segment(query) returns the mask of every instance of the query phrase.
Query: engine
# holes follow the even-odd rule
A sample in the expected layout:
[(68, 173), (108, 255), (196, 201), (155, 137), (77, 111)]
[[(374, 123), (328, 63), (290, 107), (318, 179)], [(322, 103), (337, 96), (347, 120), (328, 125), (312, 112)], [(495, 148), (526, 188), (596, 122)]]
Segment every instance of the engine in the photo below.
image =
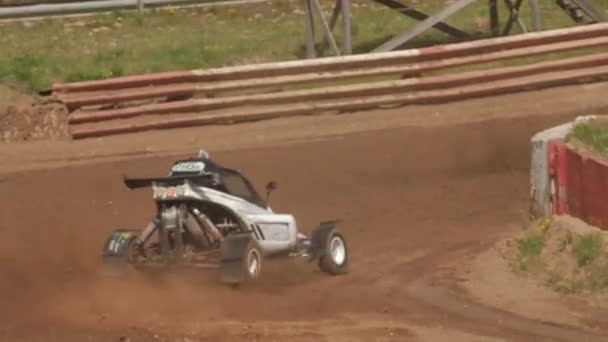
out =
[(221, 244), (222, 240), (231, 233), (241, 231), (242, 228), (232, 214), (222, 207), (216, 204), (205, 202), (165, 202), (159, 206), (159, 213), (158, 217), (148, 230), (150, 236), (154, 230), (159, 232), (159, 240), (155, 247), (161, 250), (164, 237), (161, 235), (165, 233), (167, 242), (169, 246), (183, 245), (185, 249), (196, 251), (203, 251), (218, 248)]

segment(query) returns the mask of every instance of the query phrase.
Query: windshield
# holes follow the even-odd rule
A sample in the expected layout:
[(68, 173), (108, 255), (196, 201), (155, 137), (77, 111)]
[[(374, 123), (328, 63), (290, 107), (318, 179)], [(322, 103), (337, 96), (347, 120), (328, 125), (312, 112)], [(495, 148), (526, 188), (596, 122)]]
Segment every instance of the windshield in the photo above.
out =
[(246, 179), (236, 171), (227, 169), (220, 169), (221, 182), (229, 193), (235, 196), (239, 197), (257, 205), (261, 207), (265, 207), (266, 206), (264, 202), (260, 197), (248, 180)]

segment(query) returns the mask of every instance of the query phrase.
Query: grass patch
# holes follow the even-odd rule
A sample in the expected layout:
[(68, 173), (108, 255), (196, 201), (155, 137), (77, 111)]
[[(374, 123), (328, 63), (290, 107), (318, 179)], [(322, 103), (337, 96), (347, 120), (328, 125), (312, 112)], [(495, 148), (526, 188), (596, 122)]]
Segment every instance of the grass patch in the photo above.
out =
[(86, 70), (84, 71), (79, 71), (68, 74), (65, 78), (65, 80), (71, 82), (75, 82), (93, 80), (100, 79), (104, 78), (104, 74), (100, 71), (94, 70)]
[(580, 239), (575, 242), (573, 250), (576, 256), (579, 266), (585, 266), (590, 264), (594, 261), (600, 256), (602, 249), (603, 242), (602, 238), (599, 234), (595, 233), (591, 233), (589, 234), (583, 235)]
[(525, 258), (528, 257), (534, 257), (540, 255), (544, 246), (544, 238), (540, 235), (532, 235), (526, 238), (518, 240), (518, 248), (520, 255)]
[(48, 61), (44, 57), (37, 55), (22, 55), (24, 56), (15, 57), (5, 63), (0, 65), (0, 79), (11, 77), (29, 91), (34, 91), (50, 85), (48, 79), (44, 77), (45, 70), (48, 65)]
[(533, 234), (521, 239), (517, 240), (517, 247), (518, 251), (517, 264), (518, 269), (522, 272), (526, 272), (530, 271), (535, 268), (538, 263), (539, 256), (540, 256), (545, 244), (544, 237), (539, 234)]
[(9, 68), (8, 64), (0, 64), (0, 79), (1, 79), (5, 78), (11, 74), (11, 72)]
[(571, 133), (571, 137), (576, 139), (585, 145), (594, 152), (605, 155), (608, 154), (608, 127), (600, 125), (600, 124), (593, 121), (581, 122), (575, 125)]
[[(18, 22), (0, 24), (0, 81), (20, 84), (25, 89), (33, 91), (48, 87), (53, 82), (87, 80), (124, 75), (213, 67), (263, 61), (293, 60), (304, 57), (304, 11), (301, 3), (278, 0), (267, 3), (233, 8), (198, 8), (180, 9), (170, 8), (150, 10), (139, 16), (136, 11), (120, 11), (83, 18), (33, 21), (28, 26)], [(368, 0), (354, 0), (352, 11), (353, 50), (357, 53), (367, 52), (393, 36), (411, 27), (416, 21)], [(487, 2), (476, 2), (450, 18), (448, 22), (478, 38), (490, 37), (487, 16)], [(554, 4), (554, 0), (540, 0), (541, 9), (545, 14), (543, 24), (545, 29), (562, 28), (576, 24)], [(431, 29), (407, 44), (407, 48), (455, 42), (453, 38), (435, 29)], [(419, 1), (416, 7), (424, 12), (435, 13), (445, 6), (447, 0)], [(529, 22), (529, 6), (522, 6), (522, 21)], [(325, 12), (329, 14), (333, 1), (322, 1)], [(605, 8), (605, 0), (590, 0), (600, 8)], [(337, 44), (341, 44), (340, 24), (336, 27)], [(518, 64), (525, 60), (504, 62)], [(503, 17), (508, 12), (501, 8)], [(326, 49), (326, 56), (331, 54), (330, 49)]]

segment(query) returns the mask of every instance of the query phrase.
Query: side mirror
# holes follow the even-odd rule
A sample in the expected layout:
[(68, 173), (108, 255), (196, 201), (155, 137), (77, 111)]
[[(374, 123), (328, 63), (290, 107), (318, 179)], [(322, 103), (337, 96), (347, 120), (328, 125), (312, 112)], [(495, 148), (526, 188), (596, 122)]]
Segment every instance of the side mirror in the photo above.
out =
[(269, 193), (276, 190), (278, 186), (276, 182), (277, 181), (269, 181), (271, 182), (267, 183), (266, 188), (267, 193)]
[(277, 181), (270, 181), (266, 186), (266, 202), (268, 205), (271, 192), (275, 191), (276, 190), (278, 186), (276, 182)]

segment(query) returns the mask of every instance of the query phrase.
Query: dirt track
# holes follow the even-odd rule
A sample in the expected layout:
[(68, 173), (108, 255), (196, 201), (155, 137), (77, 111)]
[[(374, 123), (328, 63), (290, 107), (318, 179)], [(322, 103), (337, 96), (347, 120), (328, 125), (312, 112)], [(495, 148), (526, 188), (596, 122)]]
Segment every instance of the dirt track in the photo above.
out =
[(270, 262), (261, 283), (237, 291), (220, 286), (214, 274), (189, 273), (174, 277), (136, 279), (130, 284), (102, 281), (96, 276), (100, 247), (107, 231), (119, 226), (138, 227), (148, 222), (153, 210), (149, 191), (128, 192), (121, 184), (121, 174), (156, 175), (165, 173), (173, 157), (126, 160), (5, 175), (0, 184), (0, 289), (2, 296), (0, 314), (0, 341), (120, 341), (164, 340), (169, 341), (439, 341), (545, 341), (604, 340), (598, 333), (530, 320), (471, 301), (458, 287), (460, 267), (525, 217), (528, 192), (528, 141), (533, 132), (585, 112), (560, 115), (495, 119), (472, 123), (388, 129), (342, 135), (308, 143), (212, 153), (217, 160), (243, 170), (259, 187), (269, 179), (278, 180), (279, 190), (271, 200), (276, 211), (294, 212), (306, 232), (322, 219), (341, 218), (352, 249), (352, 271), (347, 277), (327, 277), (303, 262)]

